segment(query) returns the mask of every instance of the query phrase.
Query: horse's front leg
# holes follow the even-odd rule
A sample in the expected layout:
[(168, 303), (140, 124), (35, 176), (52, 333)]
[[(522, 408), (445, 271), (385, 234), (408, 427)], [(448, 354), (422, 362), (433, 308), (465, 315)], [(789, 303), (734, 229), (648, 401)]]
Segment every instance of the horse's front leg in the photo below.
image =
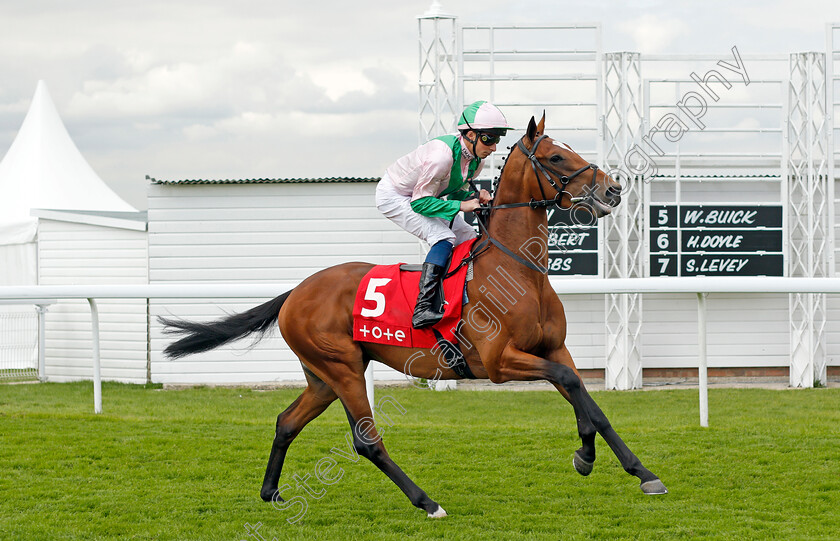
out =
[(667, 490), (658, 477), (648, 470), (617, 434), (602, 411), (587, 392), (576, 370), (568, 350), (563, 345), (552, 353), (553, 361), (535, 356), (508, 345), (502, 353), (497, 364), (488, 368), (490, 379), (495, 383), (543, 379), (549, 381), (560, 390), (573, 406), (578, 417), (578, 428), (585, 430), (581, 437), (586, 438), (581, 449), (584, 453), (592, 452), (583, 458), (591, 457), (594, 462), (594, 435), (587, 432), (590, 424), (604, 439), (616, 455), (625, 471), (639, 478), (641, 482), (641, 489), (647, 494), (666, 494)]
[(573, 465), (576, 471), (583, 476), (587, 476), (592, 472), (596, 456), (595, 443), (595, 436), (597, 432), (589, 417), (583, 414), (580, 410), (570, 399), (564, 388), (556, 384), (553, 385), (571, 402), (574, 409), (580, 440), (582, 444), (580, 448), (575, 451), (573, 458)]
[[(569, 403), (573, 406), (579, 435), (582, 445), (574, 454), (573, 463), (575, 470), (583, 476), (587, 476), (592, 472), (596, 456), (595, 439), (597, 431), (590, 418), (575, 403), (566, 389), (557, 383), (552, 383)], [(580, 385), (585, 393), (585, 388), (579, 373), (565, 347), (561, 345), (550, 351), (546, 358), (550, 361), (570, 367), (581, 381)]]

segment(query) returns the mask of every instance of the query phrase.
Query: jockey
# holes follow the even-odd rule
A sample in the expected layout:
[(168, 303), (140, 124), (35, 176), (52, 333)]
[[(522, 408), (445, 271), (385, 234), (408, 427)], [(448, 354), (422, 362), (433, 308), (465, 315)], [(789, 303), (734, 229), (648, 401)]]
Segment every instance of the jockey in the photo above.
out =
[(475, 178), (482, 169), (484, 159), (496, 150), (496, 145), (510, 128), (502, 111), (487, 101), (476, 101), (467, 107), (459, 118), (458, 133), (441, 136), (427, 142), (389, 166), (377, 186), (376, 195), (376, 207), (389, 219), (410, 233), (427, 242), (431, 247), (423, 264), (418, 298), (412, 321), (413, 328), (421, 328), (438, 322), (444, 314), (442, 279), (454, 246), (476, 237), (475, 230), (458, 214), (462, 211), (470, 212), (491, 201), (490, 193), (482, 189), (477, 197), (467, 181)]

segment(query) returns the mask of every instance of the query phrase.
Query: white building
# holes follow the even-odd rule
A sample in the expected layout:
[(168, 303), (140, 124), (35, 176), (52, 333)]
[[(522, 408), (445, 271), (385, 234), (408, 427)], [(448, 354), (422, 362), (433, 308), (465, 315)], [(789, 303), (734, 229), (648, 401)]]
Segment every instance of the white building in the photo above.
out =
[[(375, 179), (363, 178), (330, 179), (183, 181), (150, 180), (149, 199), (149, 279), (152, 284), (190, 283), (264, 283), (301, 280), (326, 267), (350, 261), (365, 261), (375, 263), (418, 262), (422, 249), (414, 237), (398, 228), (380, 214), (374, 204)], [(249, 350), (247, 341), (174, 361), (163, 359), (161, 351), (172, 338), (161, 335), (159, 326), (153, 319), (151, 330), (151, 381), (167, 383), (235, 383), (304, 380), (300, 364), (276, 332), (257, 347)], [(244, 299), (239, 302), (216, 301), (209, 299), (178, 302), (151, 300), (150, 314), (201, 320), (217, 319), (227, 312), (240, 312), (265, 300)], [(395, 379), (394, 372), (383, 366), (375, 375), (379, 378)]]

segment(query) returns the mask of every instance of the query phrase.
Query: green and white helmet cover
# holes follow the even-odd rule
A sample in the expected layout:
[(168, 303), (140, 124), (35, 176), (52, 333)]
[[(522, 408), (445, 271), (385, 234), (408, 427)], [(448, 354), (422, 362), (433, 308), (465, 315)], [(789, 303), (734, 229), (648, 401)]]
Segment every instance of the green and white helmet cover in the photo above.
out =
[(494, 105), (489, 102), (482, 100), (474, 102), (465, 108), (459, 119), (458, 126), (458, 130), (497, 131), (503, 136), (506, 130), (512, 129), (502, 112)]

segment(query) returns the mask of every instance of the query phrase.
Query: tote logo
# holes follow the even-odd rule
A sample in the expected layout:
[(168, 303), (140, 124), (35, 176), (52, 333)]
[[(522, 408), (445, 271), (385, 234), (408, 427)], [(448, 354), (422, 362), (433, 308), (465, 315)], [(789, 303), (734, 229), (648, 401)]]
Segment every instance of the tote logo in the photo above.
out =
[(409, 327), (383, 324), (359, 319), (354, 322), (354, 338), (366, 342), (372, 342), (402, 346), (411, 346)]

